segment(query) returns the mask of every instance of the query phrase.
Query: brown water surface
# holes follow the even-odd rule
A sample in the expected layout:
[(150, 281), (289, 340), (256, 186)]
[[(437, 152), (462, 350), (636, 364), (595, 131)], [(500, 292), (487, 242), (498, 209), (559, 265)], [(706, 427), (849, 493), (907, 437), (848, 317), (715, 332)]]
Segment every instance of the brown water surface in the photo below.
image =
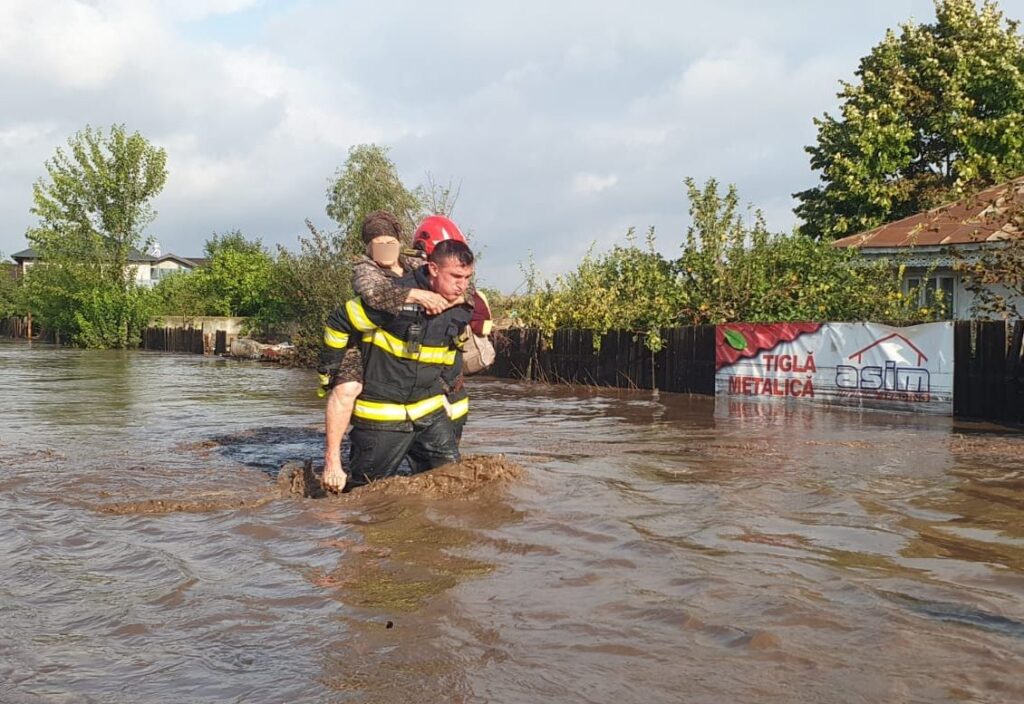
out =
[(312, 373), (209, 358), (138, 352), (88, 352), (0, 342), (0, 702), (1024, 702), (1024, 436), (960, 429), (945, 419), (720, 403), (707, 398), (472, 381), (473, 412), (462, 449), (476, 455), (503, 455), (504, 474), (471, 469), (434, 482), (425, 494), (391, 488), (319, 500), (282, 497), (274, 477), (285, 461), (319, 456), (321, 407)]

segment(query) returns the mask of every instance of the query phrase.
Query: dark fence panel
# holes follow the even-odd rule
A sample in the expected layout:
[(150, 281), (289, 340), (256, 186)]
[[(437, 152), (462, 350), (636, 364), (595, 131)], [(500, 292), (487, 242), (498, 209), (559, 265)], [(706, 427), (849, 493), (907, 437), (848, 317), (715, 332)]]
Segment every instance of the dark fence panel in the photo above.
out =
[(29, 330), (27, 318), (19, 317), (0, 318), (0, 336), (4, 337), (19, 338), (27, 338)]
[[(150, 350), (204, 354), (227, 354), (231, 341), (236, 336), (224, 330), (217, 330), (204, 335), (202, 328), (162, 327), (149, 327), (143, 330), (140, 348)], [(33, 338), (40, 341), (60, 344), (62, 340), (59, 334), (38, 325), (32, 326), (30, 318), (10, 317), (0, 319), (0, 337), (27, 338), (31, 330)]]
[(204, 354), (204, 337), (201, 329), (164, 327), (164, 328), (151, 327), (145, 329), (142, 336), (141, 349), (174, 352), (180, 352), (200, 354)]
[(957, 321), (954, 330), (954, 416), (958, 417), (1016, 423), (1024, 423), (1024, 320), (1011, 323), (983, 321)]
[(0, 337), (8, 337), (20, 339), (30, 339), (50, 343), (60, 343), (61, 339), (58, 333), (40, 326), (38, 322), (33, 323), (31, 316), (22, 317), (15, 316), (7, 318), (0, 319)]
[(661, 331), (666, 345), (656, 355), (646, 347), (642, 337), (628, 331), (609, 331), (601, 336), (595, 350), (595, 332), (585, 330), (561, 329), (556, 331), (550, 345), (546, 345), (539, 331), (530, 329), (511, 329), (495, 333), (496, 361), (490, 372), (493, 376), (551, 382), (645, 389), (656, 388), (667, 391), (713, 394), (715, 365), (715, 326), (693, 326), (682, 328), (671, 328)]

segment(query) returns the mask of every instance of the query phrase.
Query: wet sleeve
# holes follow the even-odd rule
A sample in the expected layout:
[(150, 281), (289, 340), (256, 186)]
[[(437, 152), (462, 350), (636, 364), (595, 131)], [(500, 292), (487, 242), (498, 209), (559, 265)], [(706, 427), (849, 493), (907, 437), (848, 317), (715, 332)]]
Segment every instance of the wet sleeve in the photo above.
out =
[(482, 336), (486, 336), (490, 334), (493, 326), (492, 314), (487, 300), (483, 293), (479, 291), (474, 291), (473, 302), (474, 307), (470, 326), (474, 334)]
[(393, 315), (397, 314), (408, 296), (411, 288), (400, 285), (397, 278), (389, 276), (372, 262), (365, 261), (355, 264), (353, 271), (353, 288), (355, 292), (370, 308)]
[(325, 325), (318, 367), (318, 372), (321, 376), (321, 386), (325, 385), (324, 375), (329, 377), (340, 363), (356, 329), (349, 315), (348, 308), (350, 304), (346, 303), (346, 305), (332, 312), (329, 316)]

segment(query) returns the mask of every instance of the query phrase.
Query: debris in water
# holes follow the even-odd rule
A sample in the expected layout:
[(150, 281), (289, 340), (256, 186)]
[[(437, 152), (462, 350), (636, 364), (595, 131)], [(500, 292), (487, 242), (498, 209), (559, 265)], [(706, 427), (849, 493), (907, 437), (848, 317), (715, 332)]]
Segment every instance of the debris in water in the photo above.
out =
[(201, 513), (231, 509), (254, 508), (261, 506), (275, 499), (274, 495), (264, 495), (240, 497), (234, 494), (218, 493), (210, 494), (203, 498), (181, 499), (152, 499), (106, 503), (95, 507), (99, 512), (116, 515), (187, 513)]
[(327, 493), (323, 486), (320, 476), (314, 473), (312, 467), (312, 460), (307, 459), (304, 463), (288, 462), (280, 470), (277, 480), (278, 485), (283, 493), (309, 498), (323, 498)]
[(312, 461), (286, 463), (279, 472), (277, 482), (283, 494), (312, 498), (322, 498), (326, 496), (349, 500), (363, 496), (419, 496), (447, 498), (469, 496), (487, 487), (503, 484), (520, 478), (524, 471), (522, 467), (510, 461), (503, 455), (473, 455), (463, 457), (460, 462), (449, 464), (411, 476), (393, 476), (354, 488), (349, 492), (339, 495), (324, 489), (320, 476), (312, 470)]
[(472, 455), (463, 457), (461, 461), (411, 476), (397, 476), (375, 481), (363, 486), (354, 488), (346, 497), (373, 495), (396, 496), (412, 495), (448, 498), (469, 496), (487, 487), (500, 485), (519, 479), (524, 473), (523, 468), (507, 459), (504, 455)]

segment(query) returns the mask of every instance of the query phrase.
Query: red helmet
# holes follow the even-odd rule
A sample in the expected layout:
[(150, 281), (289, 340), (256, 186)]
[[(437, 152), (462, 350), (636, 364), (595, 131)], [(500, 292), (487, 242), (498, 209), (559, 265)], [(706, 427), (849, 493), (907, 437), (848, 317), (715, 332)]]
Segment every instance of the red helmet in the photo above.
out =
[(438, 243), (447, 240), (454, 240), (468, 244), (465, 238), (455, 223), (447, 217), (440, 215), (431, 215), (422, 220), (417, 227), (413, 241), (413, 246), (424, 251), (427, 256), (431, 254)]

